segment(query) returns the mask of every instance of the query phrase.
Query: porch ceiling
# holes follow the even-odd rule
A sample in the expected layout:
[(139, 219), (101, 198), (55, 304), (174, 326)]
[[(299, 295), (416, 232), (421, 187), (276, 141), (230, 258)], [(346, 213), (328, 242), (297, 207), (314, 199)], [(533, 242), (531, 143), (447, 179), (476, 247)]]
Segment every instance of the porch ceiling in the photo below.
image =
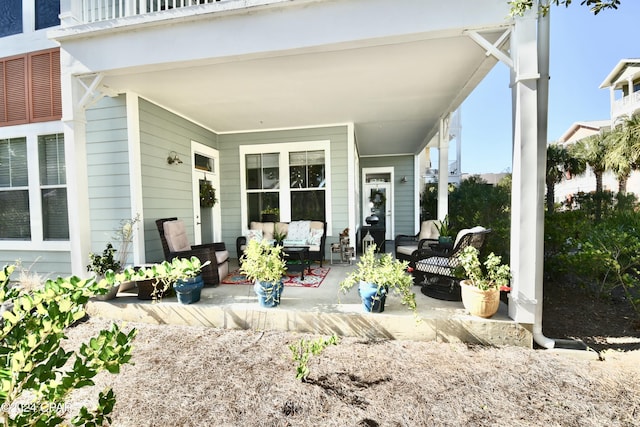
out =
[[(470, 38), (460, 31), (436, 37), (432, 34), (422, 39), (402, 40), (384, 39), (364, 46), (340, 45), (319, 49), (302, 49), (280, 52), (261, 57), (220, 58), (106, 72), (103, 84), (117, 90), (131, 90), (146, 98), (220, 133), (339, 124), (353, 122), (359, 153), (364, 156), (418, 153), (438, 131), (439, 118), (446, 112), (455, 110), (495, 64), (496, 60)], [(499, 38), (504, 28), (482, 34), (492, 42)]]

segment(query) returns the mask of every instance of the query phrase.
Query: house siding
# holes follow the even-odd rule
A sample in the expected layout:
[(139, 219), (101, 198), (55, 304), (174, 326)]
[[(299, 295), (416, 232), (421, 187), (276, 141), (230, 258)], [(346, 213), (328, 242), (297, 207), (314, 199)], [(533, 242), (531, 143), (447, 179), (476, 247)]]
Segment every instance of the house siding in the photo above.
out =
[[(216, 134), (165, 109), (144, 99), (140, 99), (139, 106), (142, 186), (145, 245), (145, 257), (147, 262), (157, 262), (165, 259), (155, 222), (156, 218), (177, 217), (185, 221), (190, 241), (194, 242), (193, 229), (193, 207), (191, 141), (195, 141), (219, 150)], [(167, 163), (168, 153), (174, 150), (183, 163), (171, 165)], [(223, 164), (227, 161), (221, 153), (220, 163)], [(220, 179), (224, 181), (224, 173)]]
[(220, 197), (222, 205), (223, 239), (229, 249), (235, 248), (236, 238), (242, 234), (242, 228), (240, 210), (242, 196), (238, 190), (240, 186), (240, 169), (239, 146), (244, 145), (271, 144), (326, 140), (330, 140), (331, 170), (331, 229), (327, 231), (328, 236), (337, 236), (348, 224), (349, 209), (347, 196), (348, 172), (347, 148), (348, 126), (341, 126), (258, 132), (219, 135), (221, 163), (220, 171), (221, 175), (221, 192)]
[(92, 108), (86, 111), (87, 124), (86, 129), (86, 138), (88, 185), (91, 239), (91, 251), (101, 254), (108, 242), (112, 242), (117, 250), (117, 243), (113, 239), (114, 231), (120, 221), (131, 217), (130, 183), (128, 151), (126, 105), (125, 96), (120, 96), (115, 98), (104, 98)]
[(28, 250), (22, 251), (18, 250), (16, 251), (6, 251), (0, 252), (0, 266), (13, 265), (19, 265), (19, 269), (12, 275), (12, 280), (19, 280), (19, 273), (20, 269), (26, 270), (33, 274), (36, 274), (45, 279), (54, 279), (60, 276), (69, 276), (71, 269), (70, 253), (67, 251), (32, 251)]
[[(360, 158), (360, 176), (362, 176), (362, 169), (366, 168), (385, 167), (393, 167), (395, 181), (393, 186), (394, 196), (394, 226), (395, 234), (405, 234), (412, 235), (416, 233), (415, 228), (415, 210), (419, 208), (416, 202), (417, 197), (414, 193), (415, 165), (414, 156), (407, 155), (405, 156), (366, 157)], [(401, 183), (400, 180), (403, 176), (407, 177), (407, 183)], [(361, 205), (360, 209), (364, 209)]]

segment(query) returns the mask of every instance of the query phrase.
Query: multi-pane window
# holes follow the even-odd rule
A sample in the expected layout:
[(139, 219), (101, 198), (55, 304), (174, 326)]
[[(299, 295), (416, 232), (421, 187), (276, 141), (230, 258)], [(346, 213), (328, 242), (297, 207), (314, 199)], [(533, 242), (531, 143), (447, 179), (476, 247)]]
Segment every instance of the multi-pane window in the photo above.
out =
[(37, 30), (60, 25), (60, 21), (59, 17), (60, 13), (60, 0), (35, 0), (35, 29)]
[(251, 221), (260, 221), (262, 212), (271, 209), (279, 209), (280, 205), (279, 199), (280, 195), (278, 190), (280, 186), (279, 153), (247, 154), (245, 158), (247, 195), (249, 219)]
[(0, 37), (3, 37), (11, 35), (23, 33), (22, 16), (22, 0), (2, 0), (0, 3)]
[[(279, 209), (279, 220), (327, 220), (327, 166), (328, 144), (323, 142), (313, 143), (276, 144), (262, 147), (258, 146), (243, 148), (247, 217), (248, 221), (260, 221), (264, 212), (272, 213), (273, 209)], [(306, 146), (323, 149), (305, 150)], [(265, 152), (259, 152), (263, 147)]]
[(324, 150), (317, 150), (315, 151), (301, 151), (289, 153), (289, 162), (291, 210), (291, 219), (325, 219), (325, 155)]
[(39, 166), (42, 210), (43, 234), (44, 240), (68, 240), (69, 236), (66, 179), (66, 170), (64, 152), (64, 142), (63, 133), (38, 137)]
[[(39, 239), (40, 230), (32, 230), (32, 224), (42, 223), (42, 240), (69, 240), (69, 234), (65, 161), (63, 134), (37, 136), (37, 154), (27, 147), (32, 143), (35, 149), (36, 138), (15, 138), (0, 140), (0, 239), (9, 240), (26, 240)], [(29, 170), (28, 165), (31, 161), (35, 165), (38, 161), (37, 174), (32, 174), (34, 183), (29, 181)], [(38, 213), (38, 203), (41, 209)]]
[(28, 240), (31, 236), (29, 208), (29, 192), (27, 150), (27, 142), (25, 137), (0, 140), (0, 239)]

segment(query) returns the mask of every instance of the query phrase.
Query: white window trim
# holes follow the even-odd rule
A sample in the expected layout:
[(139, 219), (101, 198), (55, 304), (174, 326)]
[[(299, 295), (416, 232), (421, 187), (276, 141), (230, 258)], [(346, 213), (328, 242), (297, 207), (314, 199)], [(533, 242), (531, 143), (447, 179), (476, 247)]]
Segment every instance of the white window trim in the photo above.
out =
[[(43, 240), (43, 222), (42, 218), (41, 193), (42, 188), (39, 177), (39, 165), (38, 136), (64, 133), (63, 124), (59, 121), (28, 124), (14, 126), (0, 127), (0, 139), (21, 138), (26, 138), (27, 146), (29, 204), (31, 235), (31, 240), (0, 240), (0, 251), (10, 250), (33, 251), (70, 251), (71, 247), (70, 239), (62, 241)], [(64, 162), (68, 165), (68, 159)]]
[[(327, 236), (331, 236), (332, 225), (331, 180), (331, 163), (330, 140), (320, 140), (318, 141), (307, 141), (284, 143), (249, 145), (239, 145), (240, 166), (241, 208), (242, 230), (242, 234), (246, 236), (248, 229), (248, 211), (246, 193), (247, 195), (245, 155), (250, 154), (279, 153), (279, 167), (281, 171), (285, 170), (288, 171), (288, 160), (290, 152), (303, 151), (312, 151), (325, 150), (325, 191), (326, 197), (325, 202), (327, 229)], [(290, 201), (290, 197), (280, 197), (280, 221), (289, 223), (291, 210)], [(290, 194), (289, 172), (280, 177), (280, 193)]]

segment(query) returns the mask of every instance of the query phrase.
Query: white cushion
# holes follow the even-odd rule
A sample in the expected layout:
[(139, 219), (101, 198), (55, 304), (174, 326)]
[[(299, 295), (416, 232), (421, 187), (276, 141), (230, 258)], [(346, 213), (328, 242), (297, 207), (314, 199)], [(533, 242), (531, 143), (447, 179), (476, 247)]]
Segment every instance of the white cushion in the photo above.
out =
[(467, 234), (481, 232), (486, 230), (484, 227), (480, 226), (476, 226), (470, 229), (462, 229), (457, 235), (455, 240), (454, 247), (457, 246), (458, 243), (461, 239), (463, 237)]
[(262, 241), (263, 237), (263, 231), (259, 229), (250, 229), (252, 230), (248, 230), (247, 235), (247, 237), (246, 235), (248, 241), (255, 240), (259, 242)]
[(418, 246), (416, 245), (407, 245), (405, 246), (398, 246), (396, 249), (396, 253), (400, 253), (406, 255), (412, 255), (414, 251), (418, 250)]
[(438, 239), (439, 233), (437, 226), (438, 222), (437, 220), (428, 220), (422, 222), (420, 231), (418, 236), (418, 240), (427, 239)]
[(290, 240), (302, 240), (307, 241), (309, 236), (310, 226), (310, 221), (293, 221), (289, 223), (287, 238)]
[(175, 220), (173, 221), (167, 221), (163, 223), (164, 232), (170, 252), (176, 252), (191, 250), (183, 220)]
[(309, 245), (313, 245), (318, 246), (321, 244), (321, 240), (325, 231), (322, 229), (313, 228), (309, 230), (309, 235), (307, 241)]

